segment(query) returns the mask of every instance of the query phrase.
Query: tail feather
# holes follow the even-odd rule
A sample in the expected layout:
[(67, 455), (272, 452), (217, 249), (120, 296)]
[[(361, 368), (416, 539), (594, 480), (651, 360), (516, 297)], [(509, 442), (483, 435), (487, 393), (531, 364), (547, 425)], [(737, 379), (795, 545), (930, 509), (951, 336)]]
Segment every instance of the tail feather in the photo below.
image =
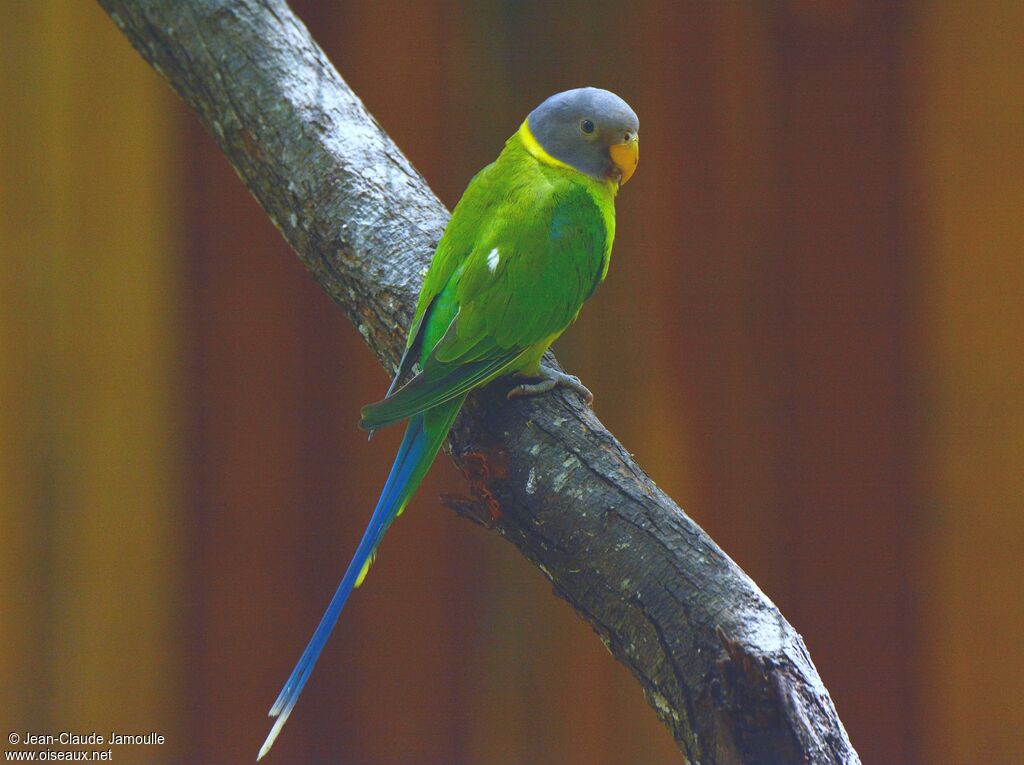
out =
[(261, 759), (269, 751), (294, 707), (325, 645), (352, 590), (361, 583), (383, 535), (396, 516), (400, 514), (422, 480), (437, 454), (465, 398), (461, 397), (410, 418), (402, 443), (368, 525), (353, 557), (319, 624), (295, 667), (269, 712), (276, 719), (257, 757)]

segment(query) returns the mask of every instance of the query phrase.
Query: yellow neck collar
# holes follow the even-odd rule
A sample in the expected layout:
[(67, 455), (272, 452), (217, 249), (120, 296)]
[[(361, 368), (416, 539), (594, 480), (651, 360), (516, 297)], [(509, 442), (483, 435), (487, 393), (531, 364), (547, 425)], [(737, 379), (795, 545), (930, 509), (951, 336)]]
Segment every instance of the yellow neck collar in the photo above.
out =
[(527, 118), (522, 124), (517, 134), (528, 152), (541, 162), (550, 166), (571, 169), (576, 169), (549, 154), (537, 141), (529, 127)]
[(527, 118), (522, 124), (516, 134), (527, 152), (543, 164), (553, 167), (569, 169), (596, 186), (604, 189), (613, 197), (617, 195), (618, 185), (610, 180), (598, 181), (566, 163), (550, 155), (537, 141), (529, 127)]

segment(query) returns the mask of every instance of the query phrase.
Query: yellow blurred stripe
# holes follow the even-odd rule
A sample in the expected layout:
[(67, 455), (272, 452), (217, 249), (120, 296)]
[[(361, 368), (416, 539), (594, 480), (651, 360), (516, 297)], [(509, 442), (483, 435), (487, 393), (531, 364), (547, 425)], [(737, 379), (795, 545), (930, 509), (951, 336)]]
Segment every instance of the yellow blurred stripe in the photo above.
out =
[(187, 611), (179, 581), (182, 521), (178, 443), (178, 280), (174, 250), (172, 97), (96, 5), (87, 2), (0, 3), (0, 96), (3, 100), (0, 172), (0, 525), (4, 530), (0, 559), (5, 585), (0, 591), (0, 704), (8, 721), (32, 730), (158, 730), (170, 738), (167, 747), (119, 750), (117, 761), (169, 762), (182, 746), (179, 694), (181, 620)]
[(914, 167), (922, 197), (918, 225), (927, 266), (921, 310), (921, 336), (927, 339), (923, 372), (928, 384), (925, 481), (932, 491), (926, 555), (918, 583), (925, 595), (922, 656), (920, 666), (925, 762), (1018, 762), (1024, 749), (1024, 665), (1021, 646), (1024, 619), (1019, 576), (1024, 553), (1024, 387), (1021, 382), (1024, 358), (1020, 327), (1024, 327), (1024, 215), (1024, 117), (1019, 98), (1024, 89), (1024, 5), (1009, 0), (976, 4), (928, 3), (916, 31), (911, 58), (918, 96), (915, 132), (920, 137)]

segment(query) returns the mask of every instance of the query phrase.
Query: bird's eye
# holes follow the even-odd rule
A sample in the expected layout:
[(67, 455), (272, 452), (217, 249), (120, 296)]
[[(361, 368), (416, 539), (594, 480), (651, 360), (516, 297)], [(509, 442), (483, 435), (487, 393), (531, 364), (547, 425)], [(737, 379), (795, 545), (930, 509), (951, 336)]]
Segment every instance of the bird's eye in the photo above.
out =
[(595, 126), (593, 122), (588, 119), (581, 121), (580, 128), (584, 134), (591, 134), (594, 132)]

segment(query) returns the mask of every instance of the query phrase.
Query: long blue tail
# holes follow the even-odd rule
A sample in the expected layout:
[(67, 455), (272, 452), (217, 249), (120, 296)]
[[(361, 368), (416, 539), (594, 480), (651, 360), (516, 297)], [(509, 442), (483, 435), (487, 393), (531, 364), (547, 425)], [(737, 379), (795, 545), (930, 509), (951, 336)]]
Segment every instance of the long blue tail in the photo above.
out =
[(293, 709), (326, 643), (352, 590), (358, 585), (385, 532), (396, 516), (400, 514), (422, 480), (437, 454), (463, 402), (463, 396), (410, 418), (403, 440), (368, 526), (324, 615), (290, 676), (268, 714), (276, 719), (258, 755), (257, 761), (269, 751)]

